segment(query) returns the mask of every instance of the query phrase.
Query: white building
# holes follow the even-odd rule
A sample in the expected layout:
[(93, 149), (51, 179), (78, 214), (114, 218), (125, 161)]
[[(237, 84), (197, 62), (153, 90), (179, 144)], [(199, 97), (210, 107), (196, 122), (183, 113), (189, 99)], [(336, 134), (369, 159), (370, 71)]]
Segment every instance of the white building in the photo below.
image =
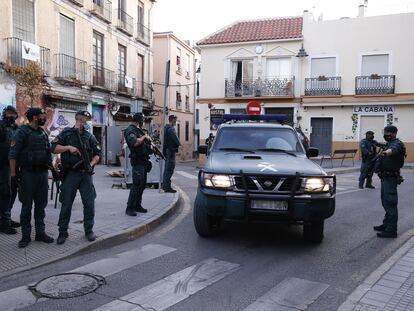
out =
[[(305, 10), (303, 18), (299, 17), (237, 22), (198, 42), (202, 57), (202, 78), (200, 102), (200, 121), (204, 121), (204, 117), (223, 112), (244, 113), (247, 103), (254, 101), (261, 103), (263, 113), (286, 113), (293, 125), (301, 126), (310, 138), (311, 145), (319, 148), (324, 155), (336, 149), (357, 149), (359, 140), (368, 129), (375, 132), (378, 140), (382, 140), (382, 128), (391, 123), (399, 127), (399, 137), (406, 143), (409, 161), (414, 161), (414, 134), (410, 128), (411, 119), (414, 115), (414, 84), (411, 76), (414, 69), (412, 58), (414, 42), (408, 39), (410, 30), (414, 28), (414, 13), (367, 17), (363, 15), (365, 7), (361, 5), (358, 17), (327, 21), (315, 21), (310, 13)], [(210, 118), (200, 125), (201, 138), (206, 136), (214, 126), (208, 121), (215, 118)], [(304, 53), (298, 53), (303, 43)]]

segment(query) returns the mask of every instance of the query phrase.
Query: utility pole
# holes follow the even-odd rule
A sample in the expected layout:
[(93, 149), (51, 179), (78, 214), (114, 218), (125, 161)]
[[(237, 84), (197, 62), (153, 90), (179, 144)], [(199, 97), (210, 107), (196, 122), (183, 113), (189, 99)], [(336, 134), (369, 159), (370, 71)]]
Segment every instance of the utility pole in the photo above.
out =
[[(162, 127), (160, 131), (161, 149), (162, 152), (164, 149), (164, 129), (166, 124), (167, 118), (167, 114), (168, 110), (167, 106), (168, 100), (168, 90), (170, 78), (170, 66), (171, 62), (169, 59), (166, 64), (165, 80), (164, 87), (164, 101), (162, 115)], [(163, 180), (163, 175), (164, 161), (160, 159), (160, 173), (159, 188), (159, 192), (161, 192), (161, 184)]]

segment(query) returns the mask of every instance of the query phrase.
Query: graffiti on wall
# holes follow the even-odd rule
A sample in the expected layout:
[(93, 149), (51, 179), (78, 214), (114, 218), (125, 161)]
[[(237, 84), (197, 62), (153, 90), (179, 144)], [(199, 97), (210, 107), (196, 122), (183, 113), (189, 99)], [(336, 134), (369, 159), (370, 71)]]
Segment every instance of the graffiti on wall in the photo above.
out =
[(65, 128), (74, 126), (75, 122), (75, 112), (73, 111), (61, 110), (56, 109), (54, 112), (52, 121), (49, 125), (48, 128), (51, 137), (55, 137)]
[(0, 109), (1, 111), (8, 105), (16, 106), (16, 85), (14, 81), (5, 71), (0, 69)]

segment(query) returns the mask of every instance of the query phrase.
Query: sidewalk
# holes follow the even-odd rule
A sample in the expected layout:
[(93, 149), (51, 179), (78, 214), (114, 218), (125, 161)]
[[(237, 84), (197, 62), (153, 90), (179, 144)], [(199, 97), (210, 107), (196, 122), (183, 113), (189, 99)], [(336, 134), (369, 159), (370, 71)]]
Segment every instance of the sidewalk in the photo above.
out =
[[(157, 190), (145, 189), (143, 200), (143, 206), (148, 209), (148, 213), (132, 217), (125, 215), (125, 211), (129, 190), (112, 188), (112, 184), (120, 184), (124, 179), (107, 176), (105, 172), (112, 168), (104, 166), (97, 166), (94, 178), (94, 183), (98, 197), (95, 202), (95, 222), (94, 231), (98, 238), (93, 242), (87, 241), (84, 235), (83, 226), (83, 210), (79, 193), (76, 198), (73, 206), (68, 239), (63, 245), (49, 244), (34, 241), (34, 228), (32, 228), (32, 241), (26, 249), (18, 249), (17, 244), (21, 237), (20, 231), (15, 235), (0, 234), (0, 277), (42, 265), (71, 255), (87, 248), (101, 246), (107, 243), (116, 243), (136, 238), (152, 230), (168, 218), (178, 207), (179, 194), (161, 193)], [(58, 235), (58, 229), (57, 225), (60, 209), (60, 202), (55, 210), (53, 201), (49, 201), (46, 211), (46, 232), (56, 239)], [(12, 219), (18, 220), (21, 207), (20, 203), (17, 199), (12, 212)]]
[[(382, 310), (387, 311), (410, 311), (414, 310), (414, 237), (411, 237), (400, 249), (395, 252), (393, 256), (384, 263), (367, 278), (347, 299), (339, 308), (338, 311), (378, 311)], [(414, 232), (410, 232), (411, 236)]]

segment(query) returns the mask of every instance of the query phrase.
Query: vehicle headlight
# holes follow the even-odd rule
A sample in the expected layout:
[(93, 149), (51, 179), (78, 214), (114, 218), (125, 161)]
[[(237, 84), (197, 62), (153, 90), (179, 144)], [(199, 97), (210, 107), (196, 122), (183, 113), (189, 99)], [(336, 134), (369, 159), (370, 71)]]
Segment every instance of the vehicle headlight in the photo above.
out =
[(330, 178), (308, 178), (307, 180), (306, 178), (305, 188), (305, 192), (315, 193), (320, 192), (330, 192), (333, 187), (333, 180)]
[(204, 185), (204, 186), (208, 187), (225, 189), (226, 188), (230, 188), (232, 185), (232, 181), (229, 175), (224, 175), (208, 174), (204, 173), (202, 176), (202, 181)]

